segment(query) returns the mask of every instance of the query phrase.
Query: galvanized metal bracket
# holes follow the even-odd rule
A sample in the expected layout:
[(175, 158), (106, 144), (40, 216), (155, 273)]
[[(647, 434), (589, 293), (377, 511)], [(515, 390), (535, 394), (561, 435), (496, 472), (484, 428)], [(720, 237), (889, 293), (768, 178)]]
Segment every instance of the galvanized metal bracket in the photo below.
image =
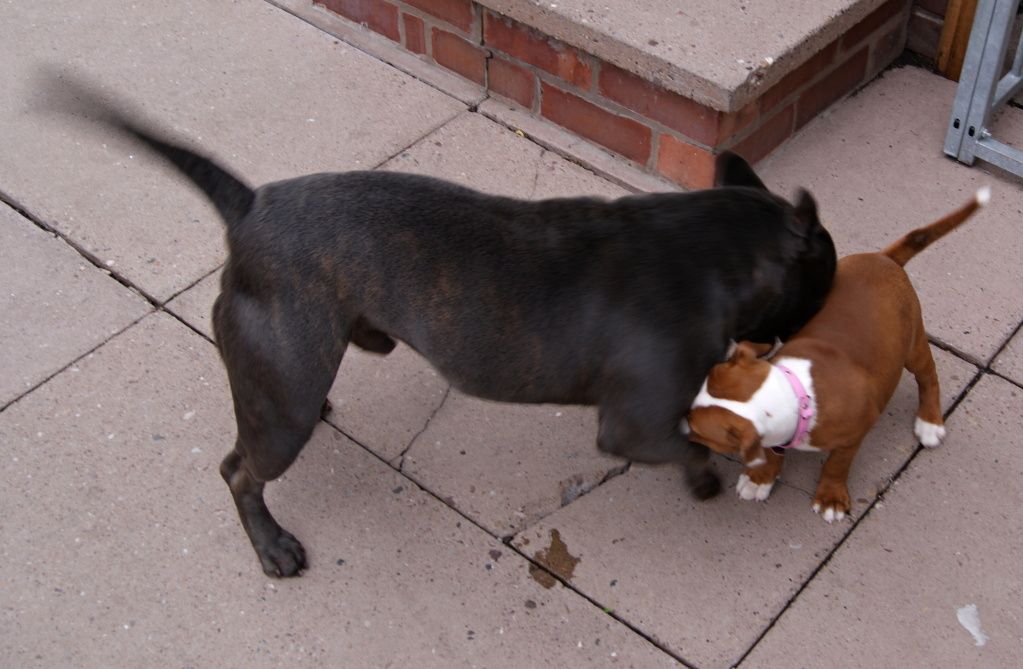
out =
[(979, 0), (944, 145), (944, 153), (968, 165), (972, 165), (978, 158), (1023, 178), (1023, 151), (995, 139), (988, 127), (995, 111), (1023, 88), (1023, 35), (1019, 41), (1011, 64), (1005, 72), (1006, 56), (1020, 0)]

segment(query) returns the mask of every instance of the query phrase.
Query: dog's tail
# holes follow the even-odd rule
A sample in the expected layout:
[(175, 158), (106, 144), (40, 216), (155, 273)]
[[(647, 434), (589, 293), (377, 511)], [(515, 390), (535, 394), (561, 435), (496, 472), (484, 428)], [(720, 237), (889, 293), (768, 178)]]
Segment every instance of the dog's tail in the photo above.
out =
[(229, 228), (246, 215), (253, 205), (254, 192), (248, 185), (212, 160), (164, 137), (162, 133), (150, 127), (137, 112), (119, 110), (125, 105), (116, 105), (93, 88), (69, 75), (45, 68), (41, 73), (40, 100), (38, 110), (83, 116), (113, 128), (140, 141), (177, 168), (197, 186), (213, 204)]
[(990, 201), (991, 195), (990, 187), (984, 186), (978, 190), (974, 198), (969, 202), (950, 214), (929, 225), (912, 231), (890, 246), (881, 252), (902, 266), (903, 266), (917, 254), (967, 220), (971, 215)]

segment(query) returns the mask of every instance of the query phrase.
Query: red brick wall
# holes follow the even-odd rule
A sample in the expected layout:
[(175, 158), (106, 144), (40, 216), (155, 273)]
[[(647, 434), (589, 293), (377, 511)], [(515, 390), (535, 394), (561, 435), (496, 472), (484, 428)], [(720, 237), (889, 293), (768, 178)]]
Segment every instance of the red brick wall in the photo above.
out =
[[(711, 185), (714, 154), (730, 148), (754, 161), (762, 159), (823, 110), (870, 79), (903, 51), (911, 0), (890, 0), (739, 111), (723, 113), (673, 92), (467, 0), (315, 0), (322, 5), (483, 86), (489, 90), (636, 163), (639, 167), (665, 175), (689, 189)], [(934, 6), (947, 0), (916, 0)]]

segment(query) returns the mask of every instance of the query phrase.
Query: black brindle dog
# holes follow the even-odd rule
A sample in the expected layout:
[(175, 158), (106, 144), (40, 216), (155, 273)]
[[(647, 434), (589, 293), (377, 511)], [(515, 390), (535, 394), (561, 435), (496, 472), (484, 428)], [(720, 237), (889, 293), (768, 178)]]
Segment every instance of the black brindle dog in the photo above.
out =
[(710, 367), (723, 358), (730, 339), (768, 341), (791, 334), (817, 311), (830, 287), (836, 263), (833, 242), (818, 220), (812, 197), (801, 191), (795, 206), (770, 193), (744, 160), (727, 152), (718, 159), (715, 190), (631, 196), (612, 201), (593, 198), (563, 198), (532, 202), (489, 195), (434, 178), (383, 171), (314, 174), (252, 188), (209, 159), (179, 145), (68, 78), (56, 82), (51, 75), (47, 88), (59, 98), (48, 105), (84, 114), (137, 138), (178, 168), (207, 195), (225, 221), (228, 256), (213, 313), (216, 341), (230, 380), (238, 431), (236, 445), (220, 467), (265, 573), (292, 577), (308, 566), (302, 544), (276, 522), (263, 501), (264, 483), (282, 475), (310, 439), (348, 343), (384, 355), (402, 340), (427, 359), (455, 387), (471, 395), (504, 402), (598, 405), (600, 450), (642, 463), (681, 462), (694, 495), (706, 499), (721, 489), (704, 447), (688, 443), (678, 428)]

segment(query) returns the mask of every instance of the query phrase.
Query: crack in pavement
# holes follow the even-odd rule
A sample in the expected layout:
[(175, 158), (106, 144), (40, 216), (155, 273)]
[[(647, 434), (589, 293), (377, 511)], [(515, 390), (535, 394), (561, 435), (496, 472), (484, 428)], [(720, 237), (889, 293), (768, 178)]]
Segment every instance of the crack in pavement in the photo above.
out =
[(415, 434), (402, 451), (398, 459), (397, 471), (404, 473), (404, 468), (406, 456), (410, 449), (419, 438), (428, 428), (434, 418), (444, 405), (451, 391), (451, 385), (449, 384), (446, 389), (444, 394), (441, 400), (426, 420), (422, 428)]
[(541, 168), (543, 165), (543, 160), (548, 151), (547, 149), (541, 147), (541, 150), (536, 161), (534, 168), (534, 177), (530, 193), (529, 194), (526, 199), (528, 200), (532, 200), (537, 190), (540, 178)]

